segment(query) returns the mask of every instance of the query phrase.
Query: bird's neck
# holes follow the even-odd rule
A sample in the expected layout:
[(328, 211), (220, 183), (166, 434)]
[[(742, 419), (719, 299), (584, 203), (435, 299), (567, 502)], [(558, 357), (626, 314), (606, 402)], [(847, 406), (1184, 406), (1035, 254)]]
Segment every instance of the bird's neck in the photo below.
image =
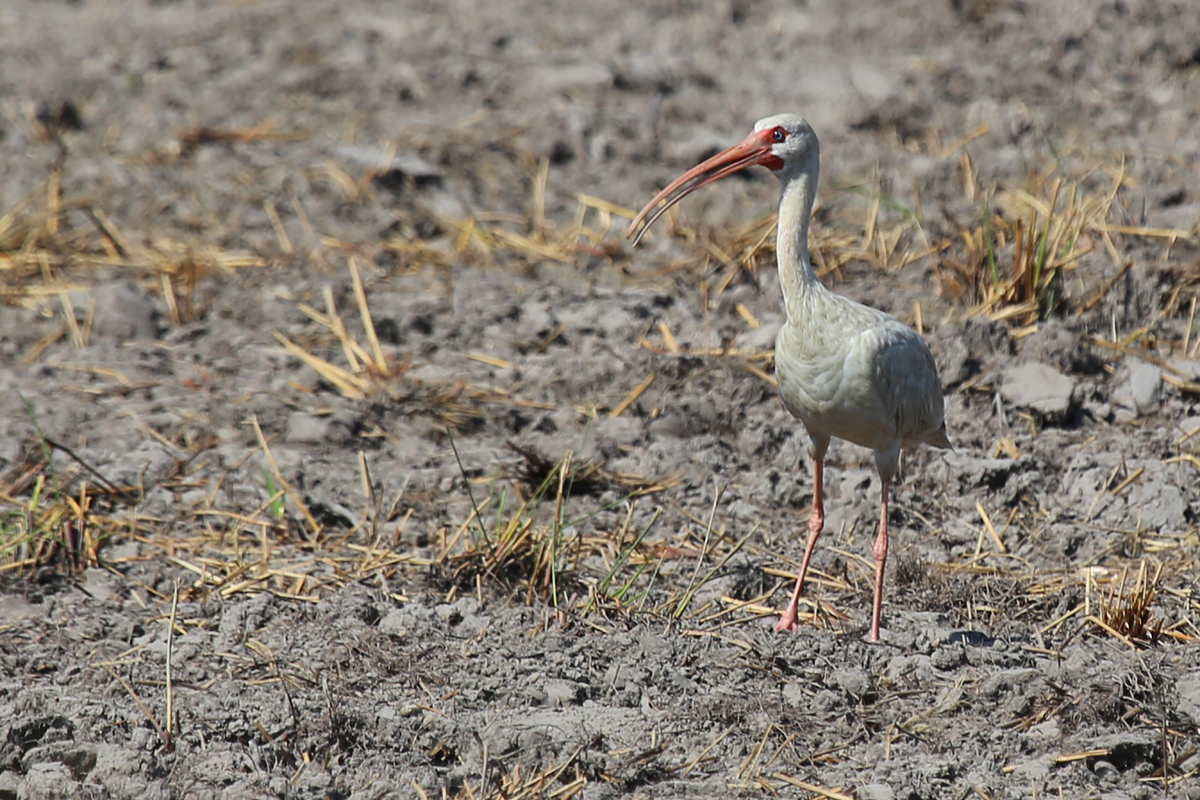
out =
[(815, 273), (810, 260), (808, 246), (808, 230), (816, 192), (817, 177), (815, 172), (805, 172), (785, 177), (782, 183), (777, 226), (777, 254), (778, 270), (789, 319), (795, 319), (803, 315), (805, 300), (827, 291)]

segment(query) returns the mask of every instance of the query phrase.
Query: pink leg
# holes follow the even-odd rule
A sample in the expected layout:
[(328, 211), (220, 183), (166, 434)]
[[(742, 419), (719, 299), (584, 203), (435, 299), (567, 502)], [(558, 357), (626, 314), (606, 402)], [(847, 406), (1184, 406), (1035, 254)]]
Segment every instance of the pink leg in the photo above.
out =
[(869, 641), (875, 642), (879, 641), (884, 574), (888, 550), (888, 534), (887, 530), (888, 512), (888, 502), (890, 485), (890, 481), (883, 481), (882, 486), (881, 513), (878, 535), (872, 549), (876, 565), (872, 620), (869, 637)]
[(815, 482), (813, 507), (808, 526), (809, 533), (799, 575), (790, 601), (775, 627), (776, 631), (793, 630), (797, 624), (798, 603), (802, 593), (807, 573), (816, 542), (823, 528), (824, 521), (823, 498), (823, 462), (819, 460), (815, 464)]

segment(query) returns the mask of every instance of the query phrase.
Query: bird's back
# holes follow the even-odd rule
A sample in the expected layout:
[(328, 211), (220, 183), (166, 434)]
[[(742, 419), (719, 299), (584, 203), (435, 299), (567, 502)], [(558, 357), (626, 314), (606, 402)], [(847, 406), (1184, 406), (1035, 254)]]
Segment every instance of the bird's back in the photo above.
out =
[(950, 447), (944, 426), (943, 397), (934, 359), (923, 339), (914, 331), (886, 313), (838, 296), (821, 287), (802, 303), (779, 332), (776, 347), (776, 372), (781, 394), (788, 409), (803, 422), (811, 436), (840, 438), (882, 452), (899, 443), (910, 447), (922, 442), (937, 447)]

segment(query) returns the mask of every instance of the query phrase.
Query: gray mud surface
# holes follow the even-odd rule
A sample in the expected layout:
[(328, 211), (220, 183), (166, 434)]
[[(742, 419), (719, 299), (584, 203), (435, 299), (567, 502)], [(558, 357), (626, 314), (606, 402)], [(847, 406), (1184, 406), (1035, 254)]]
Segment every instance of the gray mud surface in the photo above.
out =
[[(0, 579), (0, 798), (816, 797), (893, 798), (1200, 797), (1200, 649), (1196, 648), (1200, 535), (1200, 369), (1188, 317), (1200, 289), (1200, 16), (1193, 2), (1068, 2), (464, 0), (428, 2), (5, 0), (0, 12), (0, 497), (6, 549)], [(603, 204), (636, 209), (679, 172), (744, 135), (756, 118), (782, 110), (802, 112), (822, 137), (822, 191), (814, 233), (828, 253), (860, 251), (825, 277), (841, 293), (922, 324), (943, 376), (952, 451), (911, 453), (895, 495), (883, 642), (865, 643), (878, 486), (870, 452), (835, 444), (827, 473), (827, 521), (804, 625), (789, 635), (771, 630), (800, 556), (812, 491), (805, 436), (763, 376), (783, 308), (769, 254), (738, 266), (733, 236), (772, 212), (777, 184), (763, 171), (704, 190), (632, 252)], [(978, 315), (946, 280), (965, 231), (980, 229), (984, 198), (1070, 179), (1082, 195), (1104, 198), (1124, 171), (1103, 228), (1089, 227), (1052, 319), (1032, 326)], [(355, 257), (388, 372), (342, 387), (303, 353), (353, 373), (329, 308), (370, 357), (348, 262)], [(85, 494), (98, 560), (10, 543), (39, 525), (65, 537), (80, 527), (39, 522), (41, 510)], [(1142, 618), (1167, 632), (1134, 647), (1086, 619), (1140, 598)], [(498, 556), (496, 542), (511, 525), (529, 536)], [(559, 483), (552, 468), (570, 454), (575, 479)], [(172, 690), (171, 747), (163, 743), (168, 679)], [(56, 447), (48, 463), (33, 422)]]

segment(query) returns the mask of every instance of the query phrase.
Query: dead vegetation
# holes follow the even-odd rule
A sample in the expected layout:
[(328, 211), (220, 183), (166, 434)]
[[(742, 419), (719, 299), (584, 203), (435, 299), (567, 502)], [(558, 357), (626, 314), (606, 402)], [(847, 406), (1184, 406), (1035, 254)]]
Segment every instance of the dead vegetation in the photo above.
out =
[[(663, 491), (677, 479), (612, 474), (600, 462), (578, 462), (569, 452), (557, 459), (511, 444), (520, 459), (509, 475), (516, 483), (493, 490), (453, 532), (444, 532), (435, 558), (396, 555), (380, 535), (382, 516), (395, 523), (399, 509), (385, 514), (367, 491), (363, 514), (339, 543), (371, 530), (371, 546), (352, 545), (354, 555), (281, 559), (275, 547), (327, 543), (329, 534), (274, 464), (267, 438), (258, 432), (260, 449), (273, 469), (263, 474), (270, 500), (256, 510), (196, 509), (204, 531), (183, 548), (177, 536), (171, 560), (197, 576), (192, 592), (263, 590), (294, 598), (315, 598), (320, 589), (366, 573), (391, 574), (402, 566), (444, 565), (454, 586), (469, 591), (492, 579), (554, 605), (570, 601), (591, 609), (646, 609), (650, 590), (671, 560), (715, 557), (721, 537), (663, 539), (625, 526), (617, 531), (586, 532), (588, 515), (573, 520), (564, 510), (571, 498), (611, 493), (631, 510), (638, 497)], [(1026, 330), (1055, 315), (1088, 312), (1131, 265), (1119, 251), (1117, 236), (1183, 239), (1188, 233), (1116, 225), (1111, 218), (1127, 179), (1124, 170), (1110, 171), (1106, 188), (1050, 170), (1032, 173), (1024, 188), (983, 192), (965, 151), (959, 160), (966, 199), (979, 215), (945, 232), (878, 190), (860, 186), (840, 187), (834, 196), (851, 200), (818, 212), (810, 246), (820, 274), (837, 280), (851, 262), (889, 273), (928, 259), (942, 295), (971, 314), (982, 314)], [(85, 343), (67, 293), (94, 268), (120, 268), (163, 295), (176, 324), (188, 316), (193, 289), (208, 275), (265, 266), (264, 257), (169, 242), (134, 247), (95, 203), (63, 199), (61, 189), (64, 151), (42, 196), (26, 198), (0, 215), (0, 266), (6, 303), (37, 304), (59, 297), (65, 334)], [(412, 356), (393, 356), (380, 344), (358, 260), (370, 258), (357, 247), (327, 239), (328, 250), (344, 252), (357, 318), (357, 334), (326, 285), (322, 308), (300, 304), (315, 327), (302, 341), (275, 334), (284, 351), (311, 367), (331, 387), (350, 400), (386, 402), (432, 418), (453, 436), (486, 418), (488, 405), (522, 403), (503, 387), (429, 383), (406, 378)], [(591, 195), (576, 194), (577, 214), (565, 225), (546, 219), (549, 163), (537, 165), (528, 217), (485, 215), (465, 220), (439, 219), (438, 230), (452, 232), (454, 258), (481, 265), (556, 262), (581, 267), (596, 259), (622, 266), (625, 252), (618, 236), (632, 210)], [(41, 569), (66, 557), (73, 570), (99, 563), (99, 545), (121, 526), (103, 530), (89, 513), (93, 494), (85, 481), (56, 483), (56, 502), (46, 506), (47, 488), (53, 483), (44, 460), (41, 468), (12, 473), (6, 494), (5, 568)], [(701, 231), (676, 221), (665, 234), (680, 239), (689, 256), (659, 271), (698, 271), (703, 302), (710, 305), (740, 277), (767, 270), (773, 259), (775, 217), (769, 216), (733, 233)], [(1130, 593), (1113, 588), (1095, 624), (1125, 641), (1153, 644), (1165, 631), (1149, 609), (1155, 593), (1143, 570)], [(949, 607), (990, 608), (1020, 617), (1028, 614), (1016, 597), (982, 597), (990, 584), (901, 564), (898, 580), (932, 596), (956, 598)], [(662, 353), (737, 358), (768, 383), (771, 353), (685, 351), (664, 321), (644, 332), (642, 346)], [(1119, 268), (1089, 295), (1069, 300), (1066, 286), (1084, 255), (1103, 250)], [(183, 135), (184, 150), (219, 141), (249, 142), (281, 136), (266, 124), (240, 132), (201, 128)], [(728, 599), (727, 608), (692, 610), (702, 620), (731, 621), (734, 609), (755, 616), (770, 613), (769, 593), (746, 600)], [(383, 250), (407, 253), (412, 263), (444, 263), (427, 244), (410, 238), (386, 240)], [(349, 200), (364, 200), (374, 171), (357, 178), (329, 172)], [(657, 612), (685, 608), (695, 584), (657, 599)], [(652, 373), (608, 412), (615, 417), (629, 408), (656, 378)], [(859, 586), (831, 576), (821, 576), (830, 590), (855, 591)], [(837, 619), (828, 608), (813, 607), (812, 619)], [(511, 366), (481, 353), (466, 356), (499, 367)], [(292, 252), (287, 236), (277, 224), (281, 252)], [(758, 322), (744, 305), (737, 310), (751, 328)], [(1170, 311), (1183, 314), (1182, 297), (1176, 291)], [(34, 362), (52, 338), (24, 355)], [(912, 322), (923, 324), (918, 304)]]
[[(268, 501), (256, 509), (193, 508), (191, 532), (161, 540), (165, 528), (153, 520), (116, 521), (95, 512), (96, 480), (54, 474), (50, 457), (32, 459), (6, 475), (2, 568), (33, 574), (101, 565), (103, 541), (118, 532), (156, 543), (175, 565), (196, 576), (186, 595), (270, 591), (281, 597), (310, 601), (347, 580), (435, 566), (447, 571), (449, 591), (480, 591), (493, 581), (527, 601), (618, 615), (634, 609), (687, 620), (709, 636), (735, 623), (772, 613), (773, 584), (757, 595), (691, 608), (695, 591), (738, 551), (763, 554), (745, 531), (737, 537), (681, 510), (682, 534), (663, 536), (653, 522), (640, 531), (630, 527), (637, 500), (672, 487), (679, 478), (613, 474), (599, 461), (579, 461), (569, 452), (555, 457), (510, 444), (519, 459), (507, 474), (511, 483), (462, 477), (464, 487), (487, 486), (488, 494), (455, 529), (442, 531), (434, 554), (400, 553), (393, 549), (413, 511), (402, 512), (398, 496), (387, 511), (371, 487), (367, 457), (359, 453), (364, 486), (363, 511), (346, 532), (329, 531), (274, 463), (269, 441), (255, 422)], [(1179, 241), (1190, 234), (1113, 223), (1127, 177), (1123, 168), (1074, 177), (1055, 169), (1033, 171), (1024, 188), (982, 190), (965, 150), (959, 159), (965, 198), (976, 214), (962, 222), (932, 224), (874, 187), (834, 187), (835, 206), (819, 209), (810, 247), (820, 274), (837, 281), (852, 263), (889, 274), (925, 259), (945, 300), (967, 313), (1004, 321), (1025, 334), (1052, 316), (1085, 313), (1097, 306), (1133, 263), (1121, 253), (1120, 236)], [(62, 335), (86, 343), (88, 317), (81, 326), (68, 294), (100, 270), (121, 270), (163, 296), (175, 325), (200, 312), (190, 298), (207, 277), (268, 265), (267, 256), (216, 250), (202, 242), (131, 244), (96, 202), (62, 198), (63, 148), (43, 194), (20, 201), (0, 215), (0, 302), (44, 307), (56, 297), (63, 326), (22, 356), (29, 364)], [(326, 238), (319, 257), (328, 263), (343, 255), (358, 322), (349, 324), (327, 284), (321, 307), (298, 305), (314, 327), (297, 341), (275, 332), (283, 351), (311, 367), (333, 390), (354, 401), (385, 402), (410, 414), (425, 414), (452, 438), (483, 422), (493, 405), (531, 405), (504, 387), (410, 380), (411, 355), (397, 355), (380, 345), (359, 260), (380, 271), (362, 247)], [(528, 216), (485, 214), (466, 219), (439, 218), (430, 230), (450, 233), (454, 260), (526, 269), (548, 261), (584, 268), (599, 261), (630, 270), (619, 235), (632, 210), (588, 194), (576, 194), (576, 216), (563, 225), (546, 219), (549, 162), (537, 164)], [(1048, 611), (1047, 598), (1070, 582), (1031, 574), (1020, 579), (984, 570), (986, 533), (1004, 555), (1002, 538), (985, 514), (975, 557), (964, 564), (898, 566), (897, 581), (949, 609), (966, 609), (966, 616), (1037, 618)], [(665, 233), (680, 240), (688, 256), (658, 269), (658, 274), (686, 271), (699, 275), (701, 301), (709, 307), (742, 276), (757, 276), (774, 261), (774, 215), (732, 232), (701, 230), (675, 220)], [(1122, 578), (1086, 617), (1098, 629), (1139, 648), (1169, 636), (1190, 641), (1196, 630), (1186, 616), (1167, 626), (1153, 610), (1161, 568), (1150, 579), (1143, 562), (1131, 587)], [(682, 348), (665, 320), (644, 330), (641, 346), (659, 353), (735, 359), (768, 383), (771, 354)], [(196, 129), (181, 135), (181, 155), (211, 142), (249, 142), (280, 137), (270, 122), (245, 130)], [(397, 236), (383, 241), (380, 251), (403, 255), (406, 264), (445, 266), (445, 251), (419, 238)], [(377, 170), (353, 178), (330, 164), (325, 169), (349, 201), (364, 202)], [(597, 507), (567, 510), (589, 495), (606, 510), (625, 508), (625, 524), (614, 530), (593, 530), (589, 523)], [(1192, 332), (1196, 297), (1174, 292), (1163, 314), (1189, 317), (1181, 352), (1200, 346)], [(818, 575), (827, 595), (861, 591), (864, 578), (850, 553), (852, 568), (842, 576)], [(1082, 258), (1099, 251), (1111, 258), (1112, 274), (1103, 282), (1076, 278)], [(630, 408), (658, 377), (651, 373), (614, 407), (590, 410), (618, 416)], [(838, 627), (844, 618), (830, 605), (812, 605), (810, 622)], [(512, 365), (483, 353), (464, 356), (502, 369)], [(281, 254), (294, 251), (281, 225), (275, 224)], [(677, 562), (696, 563), (695, 573), (683, 584)], [(129, 499), (100, 482), (108, 504)], [(759, 325), (748, 307), (736, 308), (749, 328)], [(1042, 629), (1047, 633), (1081, 611), (1077, 608)], [(789, 572), (772, 568), (763, 577), (786, 582)], [(911, 322), (923, 327), (919, 303)], [(1138, 336), (1111, 345), (1127, 349)], [(1089, 290), (1068, 292), (1072, 280)]]
[[(100, 551), (107, 539), (121, 532), (124, 526), (102, 512), (133, 500), (135, 496), (133, 489), (114, 486), (91, 468), (70, 449), (46, 437), (34, 417), (34, 427), (40, 439), (25, 451), (25, 457), (0, 478), (0, 573), (11, 570), (38, 584), (58, 578), (77, 579), (89, 568), (100, 565)], [(54, 459), (57, 451), (67, 458)], [(69, 466), (61, 468), (57, 465), (65, 461)]]
[[(1198, 200), (1186, 105), (1197, 71), (1186, 27), (1148, 3), (1073, 16), (1047, 4), (954, 0), (951, 10), (913, 5), (902, 25), (878, 25), (880, 8), (837, 10), (829, 30), (821, 8), (775, 3), (626, 5), (623, 22), (586, 41), (605, 5), (547, 5), (530, 21), (505, 6), (416, 4), (399, 20), (350, 4), (158, 4), (128, 14), (110, 4), (15, 3), (4, 103), (9, 185), (27, 186), (44, 152), (47, 184), (25, 198), (0, 195), (0, 316), (35, 309), (38, 333), (0, 346), (14, 374), (40, 391), (28, 416), (56, 422), (17, 448), (0, 446), (0, 656), (13, 720), (0, 725), (0, 773), (24, 797), (66, 770), (83, 793), (370, 796), (520, 800), (617, 796), (965, 797), (1187, 794), (1200, 772), (1183, 680), (1197, 664), (1197, 520), (1162, 533), (1100, 511), (1167, 477), (1197, 506), (1182, 474), (1200, 474), (1200, 431), (1161, 432), (1196, 412), (1200, 279), (1196, 232), (1146, 228), (1143, 209), (1185, 212)], [(639, 196), (610, 187), (644, 185), (649, 159), (705, 145), (722, 112), (778, 91), (779, 78), (728, 104), (763, 67), (763, 38), (801, 43), (776, 60), (782, 75), (818, 36), (829, 55), (816, 96), (853, 93), (837, 110), (867, 147), (842, 164), (881, 157), (929, 185), (864, 174), (823, 188), (810, 246), (819, 274), (929, 332), (940, 358), (972, 314), (1002, 322), (1005, 342), (1064, 324), (1094, 337), (1095, 371), (1076, 375), (1081, 393), (1114, 390), (1134, 359), (1164, 370), (1163, 409), (1126, 424), (1087, 419), (1077, 430), (992, 430), (978, 420), (1001, 384), (987, 363), (959, 382), (957, 454), (1023, 466), (951, 500), (919, 461), (899, 495), (889, 646), (860, 642), (871, 587), (873, 519), (833, 513), (794, 638), (769, 632), (798, 565), (807, 494), (757, 486), (805, 471), (803, 446), (761, 420), (778, 408), (768, 336), (733, 337), (769, 325), (758, 289), (774, 290), (774, 215), (734, 228), (707, 224), (690, 205), (654, 230), (661, 247), (632, 256), (621, 234)], [(382, 310), (418, 283), (452, 298), (477, 276), (498, 286), (513, 276), (675, 295), (622, 338), (630, 368), (595, 398), (569, 397), (525, 364), (579, 355), (587, 334), (564, 321), (500, 353), (446, 334), (389, 329)], [(87, 290), (116, 280), (137, 284), (166, 319), (163, 342), (112, 342)], [(717, 401), (725, 455), (690, 433), (668, 448), (653, 415), (700, 384)], [(1040, 151), (1041, 118), (1112, 147), (1138, 146), (1130, 174), (1168, 176), (1166, 185), (1138, 185), (1116, 160)], [(1074, 456), (1127, 448), (1131, 460), (1073, 509), (1040, 501), (1076, 478)], [(46, 147), (21, 154), (20, 104), (32, 95)], [(852, 484), (858, 452), (838, 464), (842, 508), (878, 487)], [(965, 120), (1011, 118), (1012, 127), (980, 141), (986, 125), (944, 144)], [(600, 447), (569, 439), (562, 421), (606, 427)], [(584, 688), (557, 707), (536, 693), (559, 678)], [(121, 360), (144, 353), (158, 365), (123, 381)], [(690, 320), (712, 314), (723, 333), (698, 341)], [(304, 416), (327, 440), (293, 438), (291, 418)], [(414, 152), (442, 176), (390, 167)], [(132, 468), (142, 447), (165, 464), (145, 475)], [(740, 186), (771, 206), (773, 178)], [(71, 360), (90, 381), (49, 374)], [(508, 716), (524, 727), (508, 737), (490, 729)], [(912, 30), (938, 45), (912, 57)], [(78, 103), (39, 101), (51, 89), (72, 93)], [(1135, 290), (1154, 308), (1125, 308)], [(339, 142), (370, 154), (345, 160)]]
[[(1146, 561), (1141, 560), (1131, 586), (1127, 584), (1128, 569), (1123, 567), (1119, 580), (1112, 581), (1100, 600), (1099, 616), (1089, 615), (1088, 619), (1105, 632), (1110, 634), (1131, 647), (1148, 647), (1158, 643), (1163, 634), (1163, 621), (1157, 617), (1154, 607), (1156, 590), (1162, 575), (1162, 564), (1157, 565), (1152, 576), (1148, 573)], [(1172, 633), (1179, 637), (1178, 632), (1172, 629)]]

